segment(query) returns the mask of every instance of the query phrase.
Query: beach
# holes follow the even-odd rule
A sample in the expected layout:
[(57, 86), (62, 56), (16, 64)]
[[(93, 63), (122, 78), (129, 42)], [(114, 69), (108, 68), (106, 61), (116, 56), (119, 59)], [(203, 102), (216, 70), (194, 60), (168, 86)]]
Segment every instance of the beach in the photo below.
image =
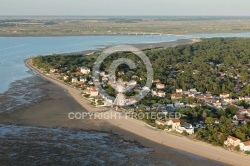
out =
[[(23, 126), (33, 126), (50, 128), (59, 127), (69, 129), (77, 129), (81, 130), (106, 132), (115, 134), (124, 140), (129, 141), (134, 141), (145, 147), (152, 148), (153, 150), (150, 155), (154, 161), (154, 165), (167, 165), (162, 161), (167, 161), (175, 165), (247, 165), (250, 161), (250, 157), (228, 151), (220, 147), (216, 147), (196, 140), (192, 140), (182, 136), (179, 136), (146, 127), (146, 123), (135, 119), (127, 118), (123, 116), (119, 119), (76, 119), (72, 120), (67, 116), (71, 112), (97, 112), (105, 110), (111, 112), (108, 108), (94, 108), (89, 105), (89, 101), (85, 100), (80, 94), (80, 91), (50, 77), (43, 74), (33, 67), (30, 59), (27, 59), (26, 64), (31, 70), (35, 72), (34, 76), (42, 83), (33, 89), (43, 89), (44, 96), (37, 102), (26, 106), (17, 110), (13, 113), (5, 112), (0, 113), (0, 124)], [(143, 48), (150, 48), (143, 45)], [(161, 47), (166, 45), (157, 45)]]

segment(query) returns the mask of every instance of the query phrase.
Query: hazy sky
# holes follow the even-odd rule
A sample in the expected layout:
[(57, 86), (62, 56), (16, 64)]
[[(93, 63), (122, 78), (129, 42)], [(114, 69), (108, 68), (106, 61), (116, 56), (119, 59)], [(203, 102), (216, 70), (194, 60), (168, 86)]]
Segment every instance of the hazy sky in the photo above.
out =
[(250, 16), (250, 0), (0, 0), (0, 15), (95, 15), (99, 16), (106, 15), (215, 15), (246, 16)]

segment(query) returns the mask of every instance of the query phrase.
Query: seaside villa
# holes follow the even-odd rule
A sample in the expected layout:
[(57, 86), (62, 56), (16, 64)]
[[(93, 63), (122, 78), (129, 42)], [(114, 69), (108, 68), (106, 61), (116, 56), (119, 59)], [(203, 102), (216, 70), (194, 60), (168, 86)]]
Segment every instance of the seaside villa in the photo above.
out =
[(89, 74), (90, 73), (90, 69), (86, 67), (81, 67), (80, 72), (83, 74)]
[(233, 146), (234, 147), (239, 145), (241, 141), (241, 140), (232, 136), (228, 136), (226, 141), (223, 143), (227, 146)]
[(247, 152), (250, 152), (250, 141), (248, 141), (240, 143), (240, 150)]

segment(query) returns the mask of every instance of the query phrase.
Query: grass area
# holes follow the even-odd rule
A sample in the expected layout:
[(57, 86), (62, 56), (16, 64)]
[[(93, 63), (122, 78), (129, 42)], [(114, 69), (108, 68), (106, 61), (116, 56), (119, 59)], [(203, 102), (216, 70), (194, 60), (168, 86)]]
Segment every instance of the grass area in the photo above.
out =
[(107, 18), (93, 17), (89, 18), (83, 17), (28, 17), (24, 18), (18, 17), (0, 17), (0, 36), (56, 36), (87, 35), (98, 35), (103, 34), (107, 35), (122, 34), (135, 34), (150, 33), (173, 34), (202, 33), (213, 33), (246, 32), (250, 32), (250, 17), (178, 17), (145, 17), (135, 18), (131, 17), (123, 18), (118, 17), (116, 18)]

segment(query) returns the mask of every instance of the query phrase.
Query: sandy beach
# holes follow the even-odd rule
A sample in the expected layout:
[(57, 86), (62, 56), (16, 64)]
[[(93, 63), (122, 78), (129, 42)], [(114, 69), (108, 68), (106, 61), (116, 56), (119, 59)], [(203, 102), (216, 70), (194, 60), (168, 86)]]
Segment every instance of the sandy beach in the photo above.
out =
[(82, 98), (79, 91), (51, 77), (44, 75), (38, 70), (33, 67), (30, 59), (26, 61), (26, 65), (39, 75), (35, 76), (44, 81), (45, 83), (36, 88), (42, 88), (47, 94), (45, 98), (39, 102), (11, 113), (7, 113), (5, 112), (0, 114), (0, 124), (11, 124), (28, 126), (55, 127), (62, 127), (72, 129), (95, 130), (105, 132), (111, 132), (116, 134), (124, 140), (135, 141), (143, 146), (153, 148), (154, 152), (151, 154), (155, 160), (155, 165), (163, 165), (161, 161), (166, 160), (177, 165), (234, 165), (241, 166), (248, 165), (250, 161), (250, 157), (228, 151), (220, 147), (216, 147), (200, 141), (192, 140), (182, 136), (177, 136), (163, 131), (150, 129), (151, 128), (146, 127), (146, 123), (135, 119), (127, 118), (123, 116), (119, 119), (87, 119), (71, 120), (67, 117), (69, 112), (98, 112), (104, 110), (109, 110), (106, 108), (94, 108), (89, 105), (89, 101)]

